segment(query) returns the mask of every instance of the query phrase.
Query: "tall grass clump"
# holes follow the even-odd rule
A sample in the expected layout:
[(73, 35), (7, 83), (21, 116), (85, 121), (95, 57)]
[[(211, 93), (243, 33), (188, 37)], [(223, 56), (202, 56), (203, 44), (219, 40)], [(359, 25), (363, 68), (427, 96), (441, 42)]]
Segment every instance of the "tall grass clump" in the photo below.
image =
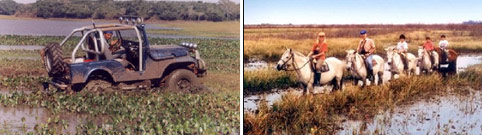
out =
[(286, 88), (294, 86), (297, 84), (297, 80), (294, 74), (295, 73), (287, 72), (281, 72), (270, 69), (262, 69), (264, 70), (244, 71), (243, 82), (244, 90), (248, 92), (258, 92), (263, 91), (270, 90), (274, 88)]
[(441, 77), (437, 75), (430, 76), (403, 77), (386, 85), (378, 86), (369, 86), (368, 88), (362, 89), (356, 86), (349, 85), (343, 91), (339, 91), (326, 95), (308, 95), (301, 97), (289, 94), (283, 96), (279, 102), (275, 102), (272, 107), (260, 107), (256, 113), (248, 112), (244, 114), (244, 121), (245, 133), (250, 134), (309, 134), (335, 134), (341, 117), (345, 116), (351, 119), (359, 120), (363, 119), (372, 118), (378, 111), (392, 107), (397, 104), (401, 104), (410, 99), (419, 96), (432, 92), (441, 90), (445, 88), (444, 84)]

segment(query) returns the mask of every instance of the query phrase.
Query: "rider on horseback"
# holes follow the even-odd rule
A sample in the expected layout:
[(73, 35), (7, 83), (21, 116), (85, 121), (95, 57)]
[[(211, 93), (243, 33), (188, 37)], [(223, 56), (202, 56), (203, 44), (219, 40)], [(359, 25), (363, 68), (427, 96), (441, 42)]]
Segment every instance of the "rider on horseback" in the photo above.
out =
[(366, 30), (362, 30), (360, 33), (360, 36), (362, 39), (359, 44), (357, 48), (357, 52), (363, 56), (364, 56), (365, 60), (365, 64), (367, 69), (368, 74), (367, 74), (370, 81), (373, 81), (374, 79), (373, 72), (372, 74), (373, 68), (372, 70), (373, 65), (372, 60), (372, 55), (375, 51), (375, 44), (373, 40), (368, 38), (367, 37), (367, 32)]
[(439, 46), (442, 50), (442, 60), (440, 60), (444, 62), (444, 63), (448, 62), (448, 58), (447, 55), (448, 51), (447, 49), (449, 44), (447, 40), (446, 41), (446, 37), (445, 35), (441, 35), (441, 40), (439, 42)]
[[(434, 52), (433, 42), (432, 42), (430, 37), (428, 36), (426, 36), (426, 40), (423, 44), (424, 51), (425, 49), (428, 53), (430, 58), (431, 63), (434, 64), (433, 50)], [(434, 66), (436, 65), (432, 65)]]
[(319, 32), (317, 38), (317, 39), (313, 45), (313, 47), (311, 51), (308, 55), (308, 57), (312, 58), (312, 59), (316, 60), (316, 64), (315, 69), (317, 72), (320, 72), (323, 66), (325, 58), (326, 58), (326, 53), (328, 49), (327, 48), (327, 44), (325, 38), (325, 33), (323, 32)]
[(408, 68), (407, 54), (406, 54), (408, 49), (408, 45), (405, 40), (406, 38), (404, 34), (401, 34), (399, 38), (400, 41), (398, 42), (397, 46), (397, 50), (398, 52), (401, 56), (402, 61), (404, 65), (404, 70), (407, 70)]

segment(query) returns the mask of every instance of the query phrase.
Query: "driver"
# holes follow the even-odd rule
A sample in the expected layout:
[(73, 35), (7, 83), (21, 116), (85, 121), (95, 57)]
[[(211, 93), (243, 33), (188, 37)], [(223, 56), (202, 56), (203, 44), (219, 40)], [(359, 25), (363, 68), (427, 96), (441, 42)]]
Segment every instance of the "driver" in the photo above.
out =
[(119, 42), (120, 44), (119, 39), (113, 40), (112, 39), (113, 32), (111, 31), (105, 31), (104, 34), (105, 39), (109, 45), (109, 50), (112, 52), (114, 52), (120, 49), (120, 45), (118, 45)]

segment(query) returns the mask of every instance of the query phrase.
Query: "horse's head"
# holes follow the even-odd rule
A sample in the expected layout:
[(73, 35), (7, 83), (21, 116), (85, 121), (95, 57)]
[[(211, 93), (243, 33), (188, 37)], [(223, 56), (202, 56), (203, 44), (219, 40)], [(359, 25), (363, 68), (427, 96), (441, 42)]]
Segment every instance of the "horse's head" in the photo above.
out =
[(346, 51), (347, 53), (345, 60), (346, 58), (346, 68), (348, 71), (352, 70), (352, 65), (355, 61), (356, 51), (354, 50), (348, 50)]
[(389, 48), (385, 48), (386, 53), (387, 57), (387, 61), (388, 65), (391, 65), (393, 56), (395, 53), (394, 48), (390, 47)]
[(423, 54), (424, 56), (425, 50), (423, 48), (423, 46), (419, 46), (418, 49), (418, 57), (421, 58), (422, 58)]
[(292, 67), (293, 63), (293, 61), (294, 57), (293, 59), (294, 54), (292, 50), (292, 48), (291, 50), (290, 48), (286, 50), (283, 54), (278, 62), (276, 67), (278, 71), (281, 70), (285, 70), (291, 67)]

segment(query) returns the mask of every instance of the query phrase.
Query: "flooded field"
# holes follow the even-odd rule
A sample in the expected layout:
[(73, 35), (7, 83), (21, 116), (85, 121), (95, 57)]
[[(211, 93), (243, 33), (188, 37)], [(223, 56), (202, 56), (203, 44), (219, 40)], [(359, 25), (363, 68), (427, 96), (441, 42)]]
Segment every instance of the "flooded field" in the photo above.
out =
[[(302, 90), (303, 89), (297, 88), (290, 88), (286, 90), (284, 90), (276, 89), (269, 92), (260, 93), (255, 95), (244, 95), (244, 100), (243, 98), (244, 106), (244, 111), (251, 111), (256, 110), (257, 106), (260, 102), (267, 102), (269, 106), (270, 105), (277, 100), (278, 100), (282, 97), (281, 96), (287, 93), (301, 94)], [(463, 55), (458, 57), (457, 64), (457, 69), (459, 72), (464, 70), (469, 66), (481, 63), (482, 61), (482, 55)], [(249, 67), (246, 67), (250, 64), (245, 64), (245, 71), (246, 69), (251, 70), (253, 70), (265, 68), (269, 68), (269, 64), (265, 62), (256, 61), (255, 65), (263, 65), (261, 66), (256, 66), (262, 68), (257, 68), (253, 66)], [(315, 87), (315, 93), (326, 93), (330, 91), (331, 90), (331, 86), (324, 86), (322, 87)], [(385, 83), (386, 82), (391, 78), (391, 73), (386, 70), (383, 77)], [(384, 66), (387, 68), (388, 66), (389, 65)]]
[(428, 99), (424, 98), (414, 104), (398, 106), (392, 110), (381, 112), (371, 120), (363, 121), (354, 121), (350, 120), (346, 121), (341, 124), (341, 128), (342, 130), (337, 133), (342, 135), (347, 134), (479, 134), (482, 130), (482, 93), (478, 90), (470, 90), (468, 94), (458, 94), (453, 92), (442, 96), (439, 95)]

